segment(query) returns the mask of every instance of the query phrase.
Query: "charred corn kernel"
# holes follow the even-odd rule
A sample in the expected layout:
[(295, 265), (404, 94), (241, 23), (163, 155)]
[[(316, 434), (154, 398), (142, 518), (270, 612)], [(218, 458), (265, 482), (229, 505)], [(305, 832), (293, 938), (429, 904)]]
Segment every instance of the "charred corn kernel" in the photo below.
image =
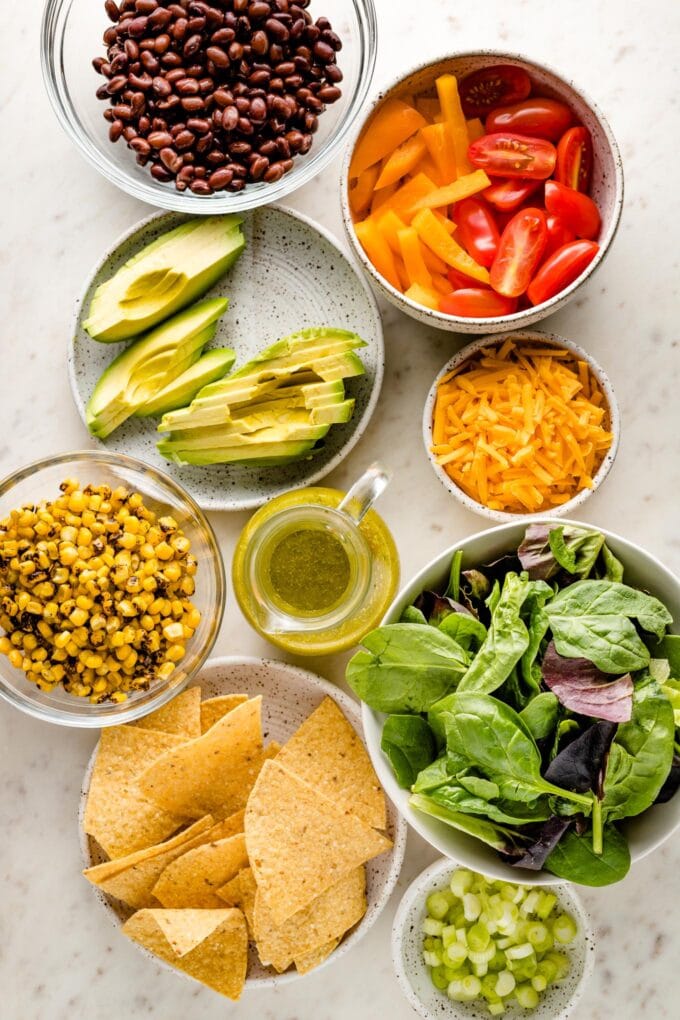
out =
[(81, 595), (76, 598), (75, 603), (78, 608), (87, 612), (93, 607), (93, 603), (92, 599)]
[(23, 660), (23, 656), (19, 650), (14, 647), (8, 654), (8, 658), (11, 665), (16, 668), (21, 668)]
[(106, 628), (107, 621), (105, 616), (101, 613), (95, 613), (90, 617), (89, 626), (91, 631), (98, 631)]
[(78, 529), (75, 527), (67, 526), (62, 528), (60, 534), (60, 539), (62, 543), (77, 544)]
[(184, 638), (183, 628), (181, 623), (171, 623), (163, 626), (163, 635), (168, 641), (173, 642), (182, 641)]
[(192, 577), (187, 576), (182, 579), (180, 583), (180, 590), (184, 595), (189, 596), (193, 595), (195, 592), (195, 584)]
[(34, 587), (33, 592), (40, 600), (47, 601), (55, 592), (55, 586), (50, 582), (46, 581), (38, 584)]
[(200, 612), (196, 609), (192, 608), (188, 613), (185, 619), (185, 624), (195, 630), (198, 626), (200, 622), (201, 618)]
[(19, 611), (23, 612), (26, 608), (31, 599), (30, 595), (24, 591), (20, 591), (16, 598), (16, 604), (19, 610)]
[(62, 544), (59, 553), (59, 558), (61, 563), (66, 566), (72, 565), (78, 558), (78, 554), (76, 548), (71, 544)]
[(157, 672), (157, 676), (162, 680), (168, 679), (172, 674), (174, 670), (174, 663), (170, 662), (166, 662), (159, 668)]
[(123, 617), (131, 617), (137, 615), (137, 609), (131, 601), (123, 598), (118, 604), (118, 610)]
[(55, 647), (59, 649), (66, 647), (70, 640), (71, 636), (70, 631), (65, 630), (55, 635), (54, 642)]
[(119, 662), (123, 662), (128, 656), (132, 650), (131, 646), (127, 644), (124, 644), (116, 648), (115, 654)]
[(157, 589), (157, 582), (153, 576), (148, 576), (143, 579), (142, 586), (143, 590), (147, 592), (152, 593)]
[(174, 556), (174, 552), (172, 547), (169, 543), (162, 541), (156, 546), (155, 553), (158, 558), (162, 561), (171, 560)]
[(169, 648), (165, 654), (166, 661), (169, 661), (175, 663), (180, 661), (185, 656), (186, 652), (185, 646), (182, 644), (174, 644)]
[(76, 627), (80, 627), (88, 620), (88, 613), (83, 609), (76, 607), (69, 615), (69, 619)]
[(175, 561), (170, 563), (164, 568), (163, 573), (166, 580), (170, 582), (175, 582), (180, 579), (182, 572), (180, 564)]
[(38, 631), (42, 637), (46, 640), (52, 639), (54, 633), (51, 627), (42, 619), (38, 624)]
[(4, 635), (0, 637), (0, 653), (6, 655), (12, 650), (12, 646), (10, 640)]
[[(31, 657), (34, 662), (44, 662), (47, 658), (47, 650), (42, 647), (38, 647), (32, 653)], [(171, 648), (168, 652), (168, 655), (171, 650)]]
[(28, 600), (30, 601), (26, 604), (25, 611), (33, 615), (38, 615), (42, 616), (43, 608), (41, 603), (35, 600)]
[(21, 562), (19, 570), (23, 576), (27, 576), (35, 572), (36, 568), (36, 564), (31, 560), (26, 560)]
[(69, 641), (65, 647), (67, 654), (71, 657), (77, 656), (80, 650), (78, 646), (73, 640), (69, 640)]
[(23, 645), (24, 649), (29, 651), (37, 648), (38, 644), (37, 638), (32, 634), (26, 634), (23, 639)]

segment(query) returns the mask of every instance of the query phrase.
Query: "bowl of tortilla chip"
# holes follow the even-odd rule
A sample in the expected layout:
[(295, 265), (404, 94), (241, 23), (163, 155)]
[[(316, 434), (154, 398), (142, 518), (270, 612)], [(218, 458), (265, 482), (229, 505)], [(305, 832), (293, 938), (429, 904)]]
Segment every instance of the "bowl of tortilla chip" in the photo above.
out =
[(251, 658), (220, 658), (208, 662), (193, 685), (157, 711), (130, 725), (103, 731), (84, 778), (80, 807), (81, 846), (85, 872), (110, 920), (146, 953), (231, 999), (239, 999), (244, 986), (267, 987), (291, 981), (343, 955), (370, 929), (385, 905), (401, 872), (407, 827), (383, 793), (362, 739), (359, 706), (333, 685), (304, 670), (281, 662)]

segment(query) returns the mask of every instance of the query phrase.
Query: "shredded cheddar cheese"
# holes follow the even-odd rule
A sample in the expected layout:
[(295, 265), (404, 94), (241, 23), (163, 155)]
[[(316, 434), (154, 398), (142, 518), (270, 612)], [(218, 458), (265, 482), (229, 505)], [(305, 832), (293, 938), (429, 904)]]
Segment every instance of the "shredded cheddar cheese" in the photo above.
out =
[(589, 488), (612, 442), (605, 397), (589, 367), (564, 348), (508, 339), (501, 346), (486, 348), (442, 378), (437, 391), (433, 420), (432, 453), (449, 476), (470, 498), (494, 510), (522, 513), (550, 510), (568, 501), (583, 488)]

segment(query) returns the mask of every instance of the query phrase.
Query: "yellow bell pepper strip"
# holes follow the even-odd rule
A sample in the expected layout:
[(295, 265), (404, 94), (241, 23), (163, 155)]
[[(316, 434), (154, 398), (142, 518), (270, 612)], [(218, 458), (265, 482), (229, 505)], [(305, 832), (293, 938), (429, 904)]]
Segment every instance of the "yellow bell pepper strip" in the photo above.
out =
[(414, 207), (420, 199), (431, 192), (436, 190), (436, 186), (431, 179), (423, 173), (419, 173), (401, 186), (391, 197), (386, 205), (408, 224), (414, 213)]
[(485, 134), (485, 128), (480, 118), (474, 118), (467, 121), (467, 128), (468, 140), (470, 144)]
[(381, 189), (389, 185), (397, 183), (401, 178), (413, 171), (426, 152), (426, 144), (418, 132), (397, 148), (386, 160), (383, 165), (375, 185), (376, 189)]
[(401, 292), (402, 288), (401, 281), (393, 253), (384, 237), (380, 231), (374, 219), (370, 218), (355, 224), (355, 232), (370, 261), (376, 269), (392, 286)]
[(448, 206), (476, 194), (490, 186), (491, 181), (484, 171), (478, 170), (459, 178), (452, 184), (429, 193), (417, 202), (416, 211), (425, 208), (435, 209)]
[(355, 217), (362, 218), (367, 212), (370, 206), (375, 188), (380, 172), (380, 164), (376, 165), (365, 170), (356, 180), (355, 184), (349, 188), (349, 201), (351, 209)]
[(441, 107), (437, 98), (431, 97), (418, 97), (415, 104), (417, 109), (426, 120), (431, 123), (441, 122), (442, 118)]
[(431, 158), (437, 169), (440, 178), (446, 185), (456, 180), (457, 174), (456, 156), (451, 133), (446, 123), (427, 125), (419, 133), (427, 148)]
[(384, 237), (394, 254), (401, 256), (401, 248), (399, 242), (398, 235), (400, 231), (406, 229), (407, 225), (392, 209), (388, 208), (385, 210), (379, 210), (375, 218), (378, 228)]
[(489, 284), (489, 275), (488, 270), (476, 263), (454, 239), (450, 236), (432, 211), (428, 209), (421, 209), (413, 218), (412, 223), (424, 243), (450, 266), (471, 277), (485, 284)]
[(386, 206), (390, 199), (396, 192), (399, 184), (395, 183), (379, 190), (374, 191), (370, 208), (372, 215), (376, 213), (382, 206)]
[(435, 274), (445, 276), (448, 270), (447, 264), (425, 245), (424, 245), (421, 239), (421, 247), (423, 258), (427, 267), (431, 274)]
[(473, 169), (467, 157), (467, 151), (469, 144), (467, 125), (460, 101), (456, 76), (449, 74), (445, 74), (436, 79), (436, 87), (444, 119), (450, 128), (459, 176), (469, 173)]
[(398, 232), (398, 240), (408, 279), (410, 285), (417, 284), (426, 288), (432, 289), (432, 278), (422, 256), (420, 239), (416, 230), (412, 227), (406, 227)]
[(400, 145), (427, 123), (422, 115), (412, 106), (398, 99), (387, 99), (379, 107), (366, 126), (355, 148), (351, 161), (349, 175), (351, 179), (358, 177), (363, 171), (389, 155)]
[(415, 283), (405, 292), (405, 296), (418, 305), (435, 310), (439, 309), (439, 298), (436, 292)]
[(443, 186), (449, 182), (442, 177), (438, 168), (427, 151), (425, 155), (421, 160), (418, 166), (418, 172), (424, 174), (438, 187)]
[(451, 294), (452, 286), (447, 276), (442, 274), (432, 273), (432, 285), (433, 289), (443, 296), (447, 296)]

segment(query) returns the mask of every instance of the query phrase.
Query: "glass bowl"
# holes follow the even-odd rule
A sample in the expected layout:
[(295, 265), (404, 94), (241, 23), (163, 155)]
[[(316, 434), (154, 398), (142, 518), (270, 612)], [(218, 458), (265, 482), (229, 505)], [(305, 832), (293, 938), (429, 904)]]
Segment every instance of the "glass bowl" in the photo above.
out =
[(141, 167), (122, 139), (113, 145), (108, 138), (109, 125), (102, 115), (106, 105), (94, 95), (104, 80), (93, 69), (91, 59), (105, 52), (101, 34), (111, 25), (105, 12), (103, 0), (46, 0), (43, 16), (41, 34), (41, 60), (44, 80), (50, 100), (63, 127), (85, 157), (106, 179), (134, 197), (158, 207), (196, 214), (232, 213), (277, 201), (318, 176), (344, 143), (367, 96), (373, 75), (377, 48), (377, 19), (373, 0), (312, 0), (311, 12), (313, 18), (327, 16), (344, 43), (338, 62), (343, 72), (342, 97), (319, 118), (319, 127), (309, 154), (295, 158), (294, 167), (276, 183), (251, 183), (240, 193), (219, 192), (206, 196), (176, 190), (173, 182), (161, 183), (152, 178), (147, 167)]
[(12, 666), (4, 655), (0, 655), (0, 696), (17, 708), (41, 720), (68, 726), (96, 728), (130, 722), (165, 704), (195, 676), (211, 652), (221, 624), (225, 600), (225, 578), (222, 560), (213, 530), (197, 504), (181, 487), (166, 475), (144, 463), (125, 456), (89, 451), (64, 454), (32, 463), (0, 481), (0, 520), (16, 507), (58, 497), (60, 483), (67, 478), (76, 478), (82, 483), (123, 485), (142, 494), (146, 505), (158, 513), (170, 513), (191, 543), (191, 553), (197, 558), (196, 590), (191, 600), (201, 614), (201, 621), (193, 636), (187, 643), (186, 655), (167, 679), (153, 683), (148, 690), (131, 693), (125, 702), (93, 704), (87, 699), (70, 694), (59, 686), (47, 694), (25, 678), (23, 671)]

